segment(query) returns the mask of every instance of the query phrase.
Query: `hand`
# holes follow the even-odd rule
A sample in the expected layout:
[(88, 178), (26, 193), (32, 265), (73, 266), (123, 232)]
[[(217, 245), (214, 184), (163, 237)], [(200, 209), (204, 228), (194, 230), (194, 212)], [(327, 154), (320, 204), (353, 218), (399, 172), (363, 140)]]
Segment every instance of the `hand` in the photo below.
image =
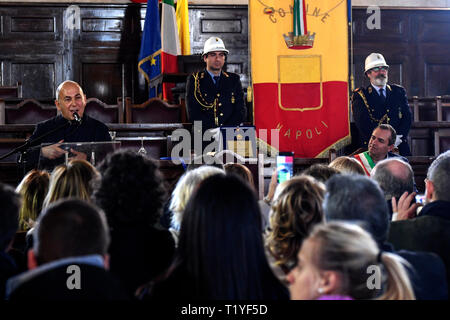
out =
[(64, 154), (67, 152), (59, 147), (64, 140), (60, 140), (58, 143), (44, 147), (41, 150), (42, 154), (44, 157), (52, 160), (58, 158)]
[(71, 148), (70, 151), (71, 153), (75, 155), (76, 156), (74, 156), (69, 159), (74, 160), (86, 160), (87, 158), (86, 154), (82, 152), (79, 152)]
[(397, 212), (397, 216), (396, 220), (404, 220), (414, 218), (416, 215), (416, 211), (419, 206), (422, 204), (416, 203), (411, 203), (416, 195), (415, 191), (408, 195), (408, 192), (404, 192), (400, 198), (399, 197), (398, 204), (394, 196), (391, 200), (393, 212)]
[(404, 136), (402, 135), (397, 135), (396, 138), (395, 144), (394, 142), (395, 147), (397, 147), (402, 143), (402, 139), (400, 139)]
[(278, 177), (278, 173), (276, 169), (275, 169), (272, 174), (271, 179), (269, 186), (269, 189), (267, 194), (266, 199), (271, 202), (273, 199), (277, 185), (278, 185), (278, 180), (277, 182)]

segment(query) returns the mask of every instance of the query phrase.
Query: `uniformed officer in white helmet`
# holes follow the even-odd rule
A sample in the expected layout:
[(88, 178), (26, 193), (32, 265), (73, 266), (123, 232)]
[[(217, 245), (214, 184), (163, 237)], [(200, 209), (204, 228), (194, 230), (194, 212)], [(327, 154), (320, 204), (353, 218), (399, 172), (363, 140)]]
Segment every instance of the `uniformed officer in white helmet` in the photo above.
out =
[(397, 140), (395, 144), (401, 156), (410, 156), (411, 154), (407, 139), (411, 124), (412, 115), (408, 103), (405, 89), (399, 85), (393, 84), (388, 84), (388, 72), (389, 66), (381, 53), (372, 53), (365, 59), (365, 68), (364, 72), (370, 81), (370, 85), (365, 88), (359, 88), (354, 91), (352, 98), (352, 110), (355, 123), (358, 129), (360, 138), (359, 145), (361, 147), (367, 148), (370, 143), (373, 130), (381, 124), (389, 124), (395, 129), (397, 136)]
[(225, 72), (223, 69), (229, 51), (225, 47), (224, 42), (219, 37), (211, 37), (205, 42), (202, 54), (202, 58), (206, 65), (205, 69), (199, 72), (195, 72), (188, 77), (186, 88), (186, 103), (189, 121), (193, 123), (195, 121), (202, 121), (202, 131), (213, 128), (225, 126), (238, 126), (244, 121), (246, 114), (246, 109), (244, 103), (243, 92), (239, 75), (229, 72)]

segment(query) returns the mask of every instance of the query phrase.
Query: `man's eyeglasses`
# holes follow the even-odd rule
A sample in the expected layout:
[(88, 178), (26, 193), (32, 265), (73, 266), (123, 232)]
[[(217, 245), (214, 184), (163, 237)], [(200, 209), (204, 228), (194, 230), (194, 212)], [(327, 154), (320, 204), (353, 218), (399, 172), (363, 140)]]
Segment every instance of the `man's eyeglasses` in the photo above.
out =
[(376, 67), (371, 69), (371, 71), (373, 71), (377, 72), (383, 70), (385, 71), (388, 70), (388, 67), (383, 66), (381, 67)]

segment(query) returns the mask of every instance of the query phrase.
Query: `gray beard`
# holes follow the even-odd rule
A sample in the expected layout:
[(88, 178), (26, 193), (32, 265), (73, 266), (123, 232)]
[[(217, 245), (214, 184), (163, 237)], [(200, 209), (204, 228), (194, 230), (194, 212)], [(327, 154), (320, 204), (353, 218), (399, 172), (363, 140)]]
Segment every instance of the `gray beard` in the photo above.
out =
[(383, 87), (387, 84), (388, 78), (388, 77), (384, 78), (378, 78), (374, 79), (373, 84), (379, 87)]

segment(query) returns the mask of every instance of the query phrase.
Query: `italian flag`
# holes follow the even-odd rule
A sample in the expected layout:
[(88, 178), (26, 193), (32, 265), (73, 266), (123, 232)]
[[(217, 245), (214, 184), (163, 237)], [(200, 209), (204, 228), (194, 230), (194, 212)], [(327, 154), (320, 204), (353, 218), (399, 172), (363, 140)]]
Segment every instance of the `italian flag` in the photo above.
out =
[[(181, 54), (180, 44), (176, 19), (175, 9), (173, 0), (163, 0), (162, 3), (161, 42), (162, 41), (161, 65), (162, 73), (178, 73), (177, 56)], [(163, 83), (163, 98), (171, 102), (172, 98), (171, 88), (175, 86), (173, 83)]]

